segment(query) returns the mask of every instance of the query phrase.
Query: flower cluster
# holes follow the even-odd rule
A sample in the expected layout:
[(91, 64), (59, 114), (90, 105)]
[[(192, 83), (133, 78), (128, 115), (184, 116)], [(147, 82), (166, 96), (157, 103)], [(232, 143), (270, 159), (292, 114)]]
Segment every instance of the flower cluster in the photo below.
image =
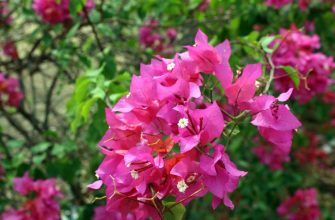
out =
[(8, 4), (7, 0), (3, 1), (0, 1), (0, 27), (4, 25), (8, 25), (12, 23), (12, 18), (9, 13), (10, 13), (8, 8)]
[(293, 96), (298, 99), (300, 103), (306, 103), (315, 95), (325, 92), (331, 82), (330, 76), (335, 67), (335, 64), (332, 57), (328, 57), (322, 53), (316, 52), (314, 51), (320, 47), (319, 37), (316, 35), (310, 36), (306, 35), (300, 31), (294, 26), (289, 29), (281, 29), (280, 34), (283, 38), (274, 40), (273, 45), (278, 44), (279, 46), (273, 54), (273, 61), (276, 67), (275, 75), (277, 80), (275, 82), (275, 88), (281, 91), (285, 91), (289, 88), (295, 86), (289, 75), (280, 67), (285, 66), (291, 66), (297, 69), (300, 74), (300, 85), (298, 89), (294, 91)]
[(11, 41), (8, 41), (4, 43), (2, 47), (4, 55), (5, 55), (12, 59), (13, 60), (17, 60), (19, 57), (18, 52), (16, 47), (15, 42)]
[(176, 39), (177, 33), (175, 29), (173, 28), (168, 28), (164, 34), (159, 33), (159, 21), (152, 19), (143, 26), (139, 28), (139, 41), (141, 45), (145, 48), (152, 48), (154, 52), (158, 53), (164, 51), (168, 50), (172, 50), (172, 44), (175, 39)]
[(309, 189), (305, 189), (305, 190), (300, 189), (295, 192), (294, 196), (291, 197), (284, 201), (277, 209), (277, 213), (284, 218), (288, 220), (314, 220), (319, 219), (320, 215), (320, 212), (317, 199), (317, 191), (314, 187)]
[(327, 156), (327, 154), (323, 149), (319, 148), (318, 149), (319, 141), (317, 135), (313, 133), (308, 133), (307, 136), (309, 138), (309, 142), (310, 141), (308, 146), (298, 148), (295, 153), (295, 156), (299, 163), (302, 164), (315, 164), (318, 160)]
[(203, 11), (202, 12), (206, 11), (209, 5), (211, 0), (202, 0), (197, 7), (198, 12), (199, 11)]
[[(199, 30), (193, 46), (186, 46), (187, 52), (176, 54), (172, 60), (159, 57), (147, 65), (142, 64), (140, 70), (141, 74), (132, 78), (129, 94), (119, 100), (113, 108), (106, 110), (106, 118), (109, 128), (99, 144), (101, 151), (106, 157), (95, 173), (99, 179), (88, 187), (92, 189), (99, 189), (102, 185), (106, 185), (106, 196), (107, 200), (106, 211), (113, 213), (117, 212), (125, 218), (129, 213), (139, 219), (144, 219), (149, 216), (158, 220), (168, 208), (164, 206), (164, 200), (168, 195), (176, 198), (175, 204), (181, 203), (185, 205), (195, 198), (204, 196), (208, 192), (213, 194), (212, 207), (215, 208), (221, 203), (231, 208), (235, 207), (227, 195), (237, 188), (240, 177), (246, 175), (246, 172), (238, 170), (227, 154), (223, 145), (217, 143), (224, 132), (225, 125), (232, 124), (251, 113), (253, 118), (252, 124), (258, 127), (261, 134), (271, 143), (279, 147), (286, 146), (291, 143), (293, 129), (301, 125), (285, 105), (279, 103), (287, 100), (291, 93), (292, 89), (276, 98), (268, 95), (256, 96), (257, 85), (256, 80), (262, 76), (261, 64), (251, 64), (246, 66), (242, 74), (235, 81), (229, 62), (231, 52), (230, 45), (227, 40), (215, 47), (208, 44), (207, 36)], [(207, 76), (222, 86), (228, 103), (213, 99), (213, 95), (206, 95), (206, 90), (215, 91), (209, 89)]]
[(257, 155), (261, 160), (261, 162), (269, 166), (273, 169), (280, 169), (283, 162), (289, 161), (289, 155), (291, 148), (294, 128), (295, 130), (302, 125), (295, 116), (290, 111), (287, 105), (278, 103), (287, 101), (291, 95), (293, 89), (291, 88), (285, 93), (283, 93), (276, 98), (272, 96), (264, 95), (256, 97), (251, 103), (250, 108), (254, 116), (252, 124), (258, 127), (260, 135), (266, 140), (267, 144), (261, 145), (253, 149), (253, 153)]
[[(269, 6), (271, 6), (277, 9), (279, 9), (285, 6), (286, 5), (290, 4), (294, 1), (292, 0), (266, 0), (266, 4)], [(299, 0), (298, 4), (299, 8), (299, 9), (303, 11), (307, 9), (310, 3), (310, 0)]]
[(33, 195), (33, 198), (29, 199), (19, 206), (21, 207), (17, 209), (13, 208), (9, 209), (2, 214), (2, 219), (37, 220), (56, 220), (60, 219), (60, 208), (58, 204), (54, 199), (62, 197), (62, 194), (56, 186), (56, 182), (55, 179), (39, 180), (34, 181), (30, 178), (28, 173), (26, 172), (24, 176), (14, 179), (14, 187), (17, 192), (23, 196)]
[[(68, 21), (71, 20), (70, 12), (69, 8), (70, 0), (34, 0), (33, 3), (33, 8), (37, 14), (41, 17), (43, 21), (50, 24), (54, 24), (63, 23)], [(85, 7), (87, 11), (92, 9), (94, 6), (94, 4), (93, 0), (87, 0)]]
[(92, 219), (95, 220), (104, 220), (109, 219), (118, 220), (125, 219), (130, 220), (134, 220), (136, 219), (134, 215), (131, 213), (127, 214), (125, 218), (121, 214), (120, 212), (116, 211), (108, 212), (104, 206), (99, 206), (94, 209), (94, 214)]
[(8, 77), (8, 78), (2, 73), (0, 73), (0, 106), (6, 105), (14, 107), (18, 107), (20, 103), (24, 96), (22, 92), (20, 91), (19, 82), (18, 80), (12, 77)]

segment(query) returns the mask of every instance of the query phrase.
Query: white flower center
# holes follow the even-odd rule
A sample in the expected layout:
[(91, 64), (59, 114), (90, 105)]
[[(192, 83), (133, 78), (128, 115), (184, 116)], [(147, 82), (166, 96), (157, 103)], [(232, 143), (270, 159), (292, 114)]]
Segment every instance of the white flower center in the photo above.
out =
[(174, 69), (175, 65), (175, 63), (169, 63), (167, 66), (167, 70), (170, 71), (172, 71)]
[(187, 127), (189, 122), (187, 118), (182, 118), (180, 119), (179, 119), (178, 123), (178, 127), (182, 128), (186, 128)]
[(132, 178), (136, 180), (139, 178), (139, 175), (137, 171), (133, 170), (132, 169), (130, 173), (132, 177)]
[(188, 187), (188, 185), (184, 182), (186, 181), (182, 180), (177, 183), (177, 187), (180, 192), (184, 193)]
[(130, 91), (126, 96), (126, 98), (129, 98), (131, 94)]

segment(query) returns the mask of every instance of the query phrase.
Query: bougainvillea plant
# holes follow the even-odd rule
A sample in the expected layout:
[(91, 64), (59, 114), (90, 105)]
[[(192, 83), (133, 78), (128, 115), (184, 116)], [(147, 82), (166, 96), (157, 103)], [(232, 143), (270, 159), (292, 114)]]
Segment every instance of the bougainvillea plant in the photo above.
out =
[[(276, 67), (275, 75), (276, 79), (275, 84), (275, 88), (280, 91), (285, 91), (289, 88), (295, 86), (297, 89), (293, 92), (293, 96), (301, 103), (305, 103), (318, 94), (322, 94), (326, 92), (327, 88), (335, 82), (331, 78), (331, 74), (335, 67), (333, 57), (329, 57), (324, 54), (319, 52), (315, 52), (315, 50), (320, 48), (320, 40), (318, 35), (307, 36), (293, 25), (292, 25), (290, 29), (281, 29), (280, 32), (281, 38), (274, 40), (273, 45), (278, 46), (273, 55), (273, 62)], [(293, 70), (297, 69), (298, 73)]]
[(60, 207), (55, 198), (61, 198), (63, 195), (56, 185), (56, 179), (38, 180), (32, 180), (27, 172), (23, 177), (18, 177), (14, 179), (14, 187), (17, 192), (22, 196), (27, 197), (30, 195), (28, 199), (17, 208), (18, 209), (12, 208), (7, 209), (0, 218), (6, 220), (13, 219), (32, 220), (37, 219), (56, 220), (60, 219)]
[(159, 25), (159, 21), (152, 19), (146, 22), (148, 23), (139, 28), (139, 41), (141, 45), (145, 48), (149, 48), (153, 49), (153, 51), (157, 53), (160, 52), (170, 53), (173, 49), (172, 42), (176, 39), (177, 33), (175, 29), (173, 28), (168, 28), (165, 32), (165, 34), (161, 34), (158, 29)]
[(22, 92), (20, 91), (19, 82), (16, 78), (12, 77), (8, 77), (4, 75), (6, 74), (0, 73), (0, 106), (2, 107), (7, 105), (10, 106), (14, 107), (18, 107), (20, 103), (24, 96)]
[[(66, 22), (71, 21), (70, 11), (69, 6), (70, 8), (70, 0), (47, 0), (49, 1), (41, 0), (34, 0), (32, 8), (35, 10), (36, 14), (38, 14), (44, 22), (51, 24), (63, 23)], [(88, 0), (85, 5), (85, 9), (80, 9), (82, 10), (78, 12), (83, 12), (83, 10), (89, 11), (90, 10), (94, 7), (94, 3), (93, 0)]]
[[(287, 101), (292, 92), (292, 88), (277, 97), (262, 94), (261, 87), (257, 85), (257, 79), (262, 77), (262, 64), (248, 64), (241, 73), (234, 75), (229, 63), (231, 51), (228, 39), (215, 47), (209, 44), (206, 34), (199, 30), (196, 36), (194, 45), (186, 46), (187, 52), (176, 54), (172, 60), (158, 57), (149, 64), (142, 64), (139, 76), (134, 75), (131, 82), (129, 94), (118, 101), (114, 107), (106, 110), (106, 118), (109, 128), (99, 144), (101, 151), (106, 156), (96, 172), (98, 180), (88, 186), (92, 189), (99, 189), (102, 185), (106, 186), (106, 211), (126, 217), (130, 215), (139, 219), (145, 219), (150, 216), (154, 219), (159, 219), (180, 204), (186, 205), (192, 200), (210, 193), (213, 195), (212, 205), (214, 209), (222, 203), (232, 209), (234, 205), (228, 195), (237, 188), (241, 176), (247, 175), (247, 172), (238, 170), (225, 150), (229, 145), (224, 146), (219, 142), (229, 139), (234, 127), (229, 130), (225, 128), (251, 117), (251, 124), (257, 127), (261, 136), (269, 142), (275, 151), (282, 151), (283, 158), (289, 153), (292, 142), (293, 130), (299, 127), (300, 123), (285, 105), (280, 103)], [(166, 202), (169, 197), (175, 198), (175, 202)]]
[(277, 209), (278, 214), (284, 218), (282, 219), (293, 220), (311, 220), (318, 219), (320, 216), (320, 211), (317, 199), (317, 191), (314, 187), (309, 189), (301, 189), (297, 190), (293, 196), (288, 198), (284, 201), (283, 202)]

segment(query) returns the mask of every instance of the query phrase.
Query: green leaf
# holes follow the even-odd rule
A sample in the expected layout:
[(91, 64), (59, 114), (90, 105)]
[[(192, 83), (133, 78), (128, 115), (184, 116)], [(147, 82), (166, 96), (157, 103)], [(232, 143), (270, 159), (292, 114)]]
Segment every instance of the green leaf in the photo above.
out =
[(274, 36), (268, 36), (261, 38), (260, 43), (260, 44), (263, 50), (267, 53), (271, 54), (275, 51), (274, 50), (273, 48), (269, 48), (270, 43), (277, 37)]
[(299, 88), (300, 84), (300, 74), (297, 69), (296, 69), (291, 66), (280, 66), (279, 68), (283, 69), (289, 76), (293, 82), (296, 88)]
[(127, 94), (127, 92), (124, 92), (120, 93), (115, 93), (109, 96), (109, 100), (110, 99), (112, 103), (116, 103), (120, 98)]
[(90, 111), (92, 107), (96, 102), (98, 98), (94, 97), (95, 98), (92, 98), (86, 101), (83, 106), (81, 110), (81, 116), (83, 117), (85, 122), (87, 121), (89, 114)]
[[(174, 206), (175, 202), (167, 202), (165, 205), (167, 209), (167, 210), (164, 214), (164, 219), (167, 220), (182, 220), (184, 215), (186, 211), (185, 207), (181, 204)], [(173, 205), (174, 207), (170, 209), (169, 207), (172, 207)]]
[(240, 131), (239, 127), (234, 123), (230, 123), (226, 125), (224, 131), (224, 135), (228, 137), (231, 137), (237, 135)]
[(37, 155), (32, 158), (33, 163), (37, 165), (42, 163), (42, 161), (46, 158), (46, 154), (40, 154), (42, 155)]
[(232, 35), (236, 35), (238, 32), (238, 31), (240, 24), (240, 19), (241, 21), (240, 17), (235, 17), (237, 18), (232, 19), (229, 25), (230, 32)]
[(44, 142), (40, 143), (36, 145), (31, 148), (32, 153), (37, 153), (46, 151), (50, 146), (51, 144), (48, 142)]
[(80, 26), (80, 23), (78, 23), (72, 27), (69, 31), (66, 36), (66, 39), (70, 39), (75, 35), (77, 31)]
[(86, 79), (82, 81), (81, 80), (80, 84), (76, 86), (76, 88), (74, 96), (74, 100), (79, 103), (80, 102), (85, 98), (88, 92), (89, 84), (90, 86), (90, 81), (87, 79)]
[(105, 64), (104, 64), (98, 69), (90, 69), (86, 71), (85, 75), (91, 78), (95, 78), (100, 74), (101, 74), (105, 67)]
[(90, 93), (94, 96), (92, 97), (95, 98), (104, 99), (105, 95), (105, 91), (101, 88), (97, 87)]
[(259, 32), (255, 31), (250, 32), (247, 36), (242, 37), (244, 38), (244, 39), (250, 42), (256, 41), (257, 40), (259, 36)]

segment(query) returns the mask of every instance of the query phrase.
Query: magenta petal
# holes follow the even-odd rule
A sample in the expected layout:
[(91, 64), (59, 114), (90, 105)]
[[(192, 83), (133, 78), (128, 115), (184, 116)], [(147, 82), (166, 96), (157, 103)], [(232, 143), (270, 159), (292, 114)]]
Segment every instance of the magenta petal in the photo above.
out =
[(195, 39), (195, 42), (198, 43), (207, 44), (208, 42), (208, 38), (206, 34), (205, 34), (199, 29), (197, 32)]
[(90, 189), (91, 189), (95, 190), (100, 189), (103, 183), (103, 181), (102, 180), (98, 180), (86, 186)]
[(195, 136), (191, 136), (180, 138), (181, 150), (180, 148), (181, 153), (184, 153), (192, 149), (198, 144), (199, 144), (200, 140), (200, 136), (198, 135), (193, 135)]
[(278, 101), (283, 102), (287, 101), (290, 97), (293, 91), (293, 88), (290, 88), (287, 92), (280, 94), (277, 99)]
[(215, 196), (213, 196), (212, 203), (212, 208), (215, 210), (221, 203), (222, 201), (223, 200)]
[(225, 194), (223, 200), (224, 204), (231, 209), (234, 209), (234, 205), (230, 199), (227, 194)]
[(207, 173), (207, 174), (212, 176), (216, 176), (217, 174), (215, 167), (215, 163), (213, 163), (213, 159), (205, 155), (202, 155), (200, 158), (200, 168), (201, 168), (203, 172)]
[(214, 69), (215, 75), (220, 82), (221, 86), (225, 89), (230, 85), (231, 85), (233, 78), (233, 73), (230, 66), (228, 62), (222, 62), (222, 63), (215, 65)]

